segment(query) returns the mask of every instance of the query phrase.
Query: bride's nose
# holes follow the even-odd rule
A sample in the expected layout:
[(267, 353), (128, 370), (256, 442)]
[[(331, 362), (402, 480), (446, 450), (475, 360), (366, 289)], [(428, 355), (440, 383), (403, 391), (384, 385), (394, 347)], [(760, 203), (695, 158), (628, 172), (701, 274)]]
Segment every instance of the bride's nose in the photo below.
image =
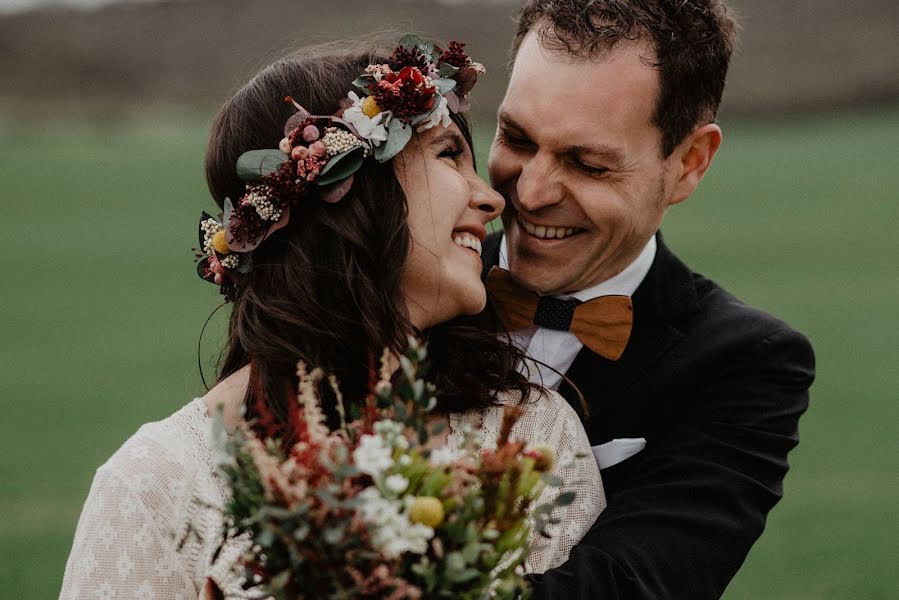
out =
[(479, 211), (481, 217), (485, 223), (490, 222), (501, 214), (505, 206), (505, 199), (489, 185), (478, 176), (473, 177), (471, 194), (469, 206)]

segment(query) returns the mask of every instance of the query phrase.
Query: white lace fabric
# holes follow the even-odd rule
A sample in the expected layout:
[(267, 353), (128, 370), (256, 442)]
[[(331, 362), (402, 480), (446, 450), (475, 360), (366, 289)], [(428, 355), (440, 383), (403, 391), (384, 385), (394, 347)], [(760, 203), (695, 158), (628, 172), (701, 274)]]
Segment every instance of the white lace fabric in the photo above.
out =
[[(208, 577), (215, 580), (228, 598), (241, 598), (241, 578), (233, 565), (247, 545), (233, 540), (216, 555), (221, 537), (222, 518), (219, 511), (228, 496), (223, 481), (213, 469), (210, 422), (203, 399), (195, 399), (169, 418), (142, 426), (96, 473), (78, 523), (61, 590), (60, 600), (169, 600), (197, 599)], [(523, 405), (525, 409), (513, 431), (513, 437), (534, 444), (547, 444), (556, 450), (558, 458), (554, 470), (577, 495), (574, 503), (556, 512), (561, 524), (550, 528), (551, 540), (534, 535), (528, 569), (538, 573), (565, 562), (572, 547), (592, 525), (606, 504), (599, 473), (585, 433), (573, 409), (554, 391), (547, 396)], [(484, 426), (484, 446), (494, 445), (503, 409), (499, 407), (451, 418), (450, 444), (457, 438), (462, 423)], [(538, 502), (544, 502), (561, 492), (560, 488), (547, 488)], [(566, 459), (579, 452), (589, 457), (566, 464)]]
[[(557, 567), (567, 560), (573, 547), (581, 540), (606, 506), (606, 500), (598, 466), (593, 456), (586, 432), (575, 411), (558, 392), (548, 390), (542, 395), (533, 397), (521, 405), (524, 410), (512, 429), (510, 439), (524, 441), (530, 446), (545, 445), (555, 450), (556, 458), (553, 473), (562, 479), (563, 487), (546, 487), (536, 502), (537, 506), (552, 501), (563, 492), (575, 491), (574, 503), (554, 511), (551, 516), (559, 522), (547, 527), (548, 539), (533, 532), (530, 539), (530, 550), (526, 566), (528, 572), (539, 573)], [(498, 406), (485, 410), (450, 416), (451, 433), (448, 442), (449, 447), (458, 447), (464, 426), (483, 431), (483, 447), (495, 448), (502, 421), (503, 407)], [(517, 397), (510, 394), (499, 398), (506, 403), (518, 403)]]

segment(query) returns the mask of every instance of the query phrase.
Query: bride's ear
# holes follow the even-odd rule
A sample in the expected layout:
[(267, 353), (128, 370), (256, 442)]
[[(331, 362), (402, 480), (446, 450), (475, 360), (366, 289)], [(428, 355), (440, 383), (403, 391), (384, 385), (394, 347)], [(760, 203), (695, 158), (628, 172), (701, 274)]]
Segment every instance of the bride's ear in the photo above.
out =
[(722, 132), (718, 124), (710, 123), (695, 129), (675, 150), (671, 158), (676, 176), (669, 198), (669, 205), (677, 204), (689, 197), (696, 189), (707, 171), (722, 141)]

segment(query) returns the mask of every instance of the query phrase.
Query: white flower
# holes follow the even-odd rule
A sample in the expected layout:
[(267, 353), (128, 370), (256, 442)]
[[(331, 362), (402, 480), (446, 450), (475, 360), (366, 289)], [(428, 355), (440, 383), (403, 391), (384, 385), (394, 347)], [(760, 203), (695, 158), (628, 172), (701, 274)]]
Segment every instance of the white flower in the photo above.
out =
[(411, 523), (408, 517), (408, 508), (403, 512), (404, 504), (398, 500), (389, 500), (382, 497), (376, 488), (371, 487), (364, 490), (357, 496), (364, 501), (360, 509), (360, 513), (365, 521), (373, 526), (372, 539), (375, 546), (389, 558), (394, 558), (405, 552), (424, 554), (427, 550), (429, 540), (434, 536), (434, 529), (423, 525)]
[(410, 482), (403, 476), (399, 474), (394, 474), (389, 476), (385, 479), (384, 484), (387, 489), (395, 494), (399, 494), (406, 490)]
[(444, 446), (432, 451), (430, 455), (430, 461), (433, 466), (437, 467), (447, 465), (453, 462), (456, 458), (456, 451), (449, 446)]
[(376, 147), (387, 140), (387, 129), (384, 123), (389, 115), (385, 115), (385, 112), (380, 112), (372, 118), (363, 113), (362, 105), (363, 99), (358, 96), (355, 92), (351, 91), (348, 95), (349, 99), (353, 102), (353, 105), (345, 110), (342, 117), (343, 119), (353, 125), (359, 135)]
[(387, 419), (383, 419), (374, 423), (373, 427), (374, 431), (385, 439), (390, 440), (394, 437), (402, 433), (404, 427), (401, 423)]
[(393, 466), (392, 451), (392, 446), (386, 443), (382, 437), (377, 435), (365, 435), (360, 438), (360, 443), (353, 454), (354, 463), (359, 470), (372, 476), (376, 477), (386, 470)]
[(398, 448), (405, 451), (409, 446), (409, 442), (402, 434), (405, 427), (402, 423), (396, 422), (388, 419), (384, 419), (375, 423), (373, 427), (376, 434), (380, 435), (387, 444), (393, 448)]
[(429, 115), (427, 119), (416, 129), (420, 132), (429, 129), (434, 126), (440, 124), (444, 127), (450, 126), (452, 122), (450, 116), (448, 105), (446, 98), (441, 95), (437, 106)]

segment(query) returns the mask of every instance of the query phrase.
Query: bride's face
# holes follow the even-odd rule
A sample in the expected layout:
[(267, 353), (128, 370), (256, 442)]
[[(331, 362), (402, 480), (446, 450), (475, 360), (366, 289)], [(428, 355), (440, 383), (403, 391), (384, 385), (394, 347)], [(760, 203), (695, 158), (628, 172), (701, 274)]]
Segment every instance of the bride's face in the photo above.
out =
[(415, 135), (394, 161), (396, 173), (407, 199), (409, 225), (412, 241), (403, 274), (403, 288), (411, 321), (420, 330), (459, 316), (477, 314), (485, 307), (486, 293), (480, 278), (482, 267), (480, 255), (482, 243), (486, 236), (486, 224), (501, 213), (505, 202), (475, 171), (471, 150), (458, 127), (453, 124), (449, 127), (437, 126)]

